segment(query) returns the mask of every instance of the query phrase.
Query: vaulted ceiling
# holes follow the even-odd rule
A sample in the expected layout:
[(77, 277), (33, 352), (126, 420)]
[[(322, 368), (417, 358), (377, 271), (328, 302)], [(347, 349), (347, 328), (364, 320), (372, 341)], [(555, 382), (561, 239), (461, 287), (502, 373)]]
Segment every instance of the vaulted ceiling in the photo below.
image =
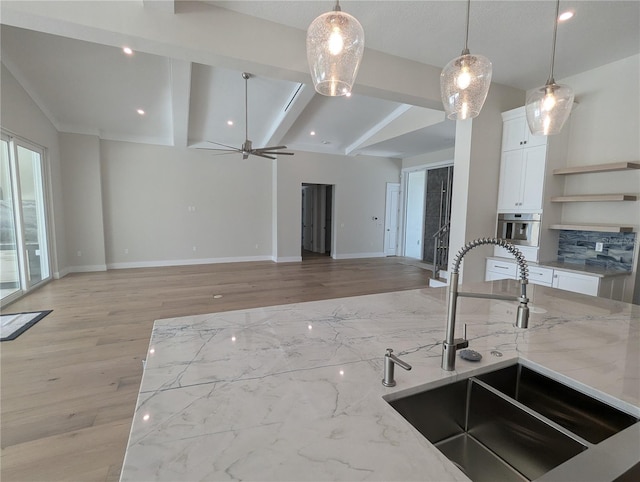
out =
[[(248, 113), (245, 125), (245, 88), (241, 70), (171, 55), (156, 55), (153, 49), (138, 48), (130, 57), (111, 41), (100, 42), (73, 27), (55, 28), (52, 22), (24, 22), (11, 11), (13, 1), (3, 1), (0, 5), (2, 61), (60, 131), (92, 134), (107, 139), (196, 147), (216, 147), (212, 142), (239, 147), (245, 139), (245, 130), (255, 146), (286, 144), (292, 150), (351, 155), (362, 154), (402, 158), (454, 146), (455, 125), (440, 110), (364, 95), (355, 87), (352, 97), (328, 98), (315, 93), (310, 78), (300, 83), (256, 74), (248, 80)], [(471, 3), (470, 50), (488, 56), (494, 65), (493, 81), (524, 90), (543, 84), (548, 74), (555, 3), (548, 1), (495, 1), (475, 0)], [(342, 8), (360, 20), (366, 33), (365, 65), (368, 53), (374, 50), (441, 68), (463, 48), (466, 1), (342, 1)], [(574, 10), (574, 18), (559, 26), (556, 65), (556, 80), (638, 53), (640, 49), (640, 2), (630, 1), (561, 1), (561, 10)], [(333, 8), (331, 1), (225, 1), (200, 3), (202, 9), (227, 9), (269, 22), (273, 29), (288, 28), (304, 30), (317, 15)], [(140, 8), (161, 10), (159, 15), (180, 15), (181, 2), (143, 1)], [(72, 2), (90, 9), (91, 2)], [(135, 111), (144, 108), (144, 116)]]

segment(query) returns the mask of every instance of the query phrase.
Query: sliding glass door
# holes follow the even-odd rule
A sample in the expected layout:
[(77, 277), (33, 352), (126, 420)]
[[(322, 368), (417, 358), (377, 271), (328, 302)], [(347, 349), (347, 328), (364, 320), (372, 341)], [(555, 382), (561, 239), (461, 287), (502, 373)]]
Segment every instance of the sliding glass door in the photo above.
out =
[(0, 292), (3, 302), (8, 301), (27, 291), (43, 281), (50, 279), (50, 270), (43, 168), (44, 153), (42, 149), (25, 141), (2, 133), (1, 141), (0, 190), (0, 205), (1, 209), (0, 228)]

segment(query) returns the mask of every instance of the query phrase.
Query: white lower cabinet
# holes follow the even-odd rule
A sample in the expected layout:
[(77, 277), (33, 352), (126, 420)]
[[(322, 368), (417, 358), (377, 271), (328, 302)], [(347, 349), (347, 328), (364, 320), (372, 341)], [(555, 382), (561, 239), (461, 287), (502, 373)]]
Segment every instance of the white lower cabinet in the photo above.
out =
[(529, 283), (552, 287), (554, 273), (554, 269), (537, 266), (530, 266), (528, 272), (529, 270)]
[(517, 279), (517, 266), (515, 263), (508, 261), (503, 261), (492, 259), (487, 259), (486, 265), (485, 278), (486, 281), (492, 281), (506, 279)]
[[(595, 275), (578, 273), (536, 265), (530, 265), (528, 270), (530, 283), (593, 296), (598, 296), (616, 300), (622, 300), (627, 276), (603, 277)], [(520, 279), (520, 274), (516, 262), (508, 259), (502, 260), (487, 258), (485, 274), (485, 281), (492, 281), (506, 279)]]
[(558, 270), (554, 270), (552, 287), (565, 290), (594, 296), (598, 296), (599, 281), (599, 277), (580, 274)]

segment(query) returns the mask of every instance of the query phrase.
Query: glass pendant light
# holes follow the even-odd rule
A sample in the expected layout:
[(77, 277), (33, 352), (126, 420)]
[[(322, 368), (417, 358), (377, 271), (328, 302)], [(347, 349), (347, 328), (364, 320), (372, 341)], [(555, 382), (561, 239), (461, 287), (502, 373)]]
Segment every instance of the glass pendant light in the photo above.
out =
[(486, 99), (491, 82), (492, 70), (492, 65), (487, 57), (480, 55), (471, 55), (468, 46), (470, 0), (468, 0), (465, 47), (460, 56), (450, 61), (442, 71), (440, 81), (442, 102), (448, 118), (454, 120), (464, 120), (478, 116)]
[(356, 18), (342, 11), (337, 0), (334, 10), (321, 15), (314, 20), (310, 25), (307, 32), (307, 56), (311, 74), (316, 91), (322, 95), (331, 96), (341, 96), (350, 94), (354, 83), (364, 50), (364, 30)]
[(557, 0), (555, 17), (550, 75), (545, 85), (532, 90), (528, 93), (526, 101), (526, 116), (529, 128), (533, 135), (554, 135), (559, 133), (570, 114), (574, 99), (574, 91), (568, 86), (555, 83), (553, 74), (554, 66), (559, 7), (559, 0)]

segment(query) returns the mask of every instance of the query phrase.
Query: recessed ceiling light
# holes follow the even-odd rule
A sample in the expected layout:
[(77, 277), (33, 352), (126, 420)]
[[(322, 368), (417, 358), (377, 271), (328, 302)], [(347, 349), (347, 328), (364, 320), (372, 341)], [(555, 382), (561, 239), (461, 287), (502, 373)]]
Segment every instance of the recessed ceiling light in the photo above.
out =
[(140, 115), (144, 115), (145, 113), (146, 112), (142, 109), (137, 109), (137, 113)]
[(572, 11), (566, 11), (559, 15), (558, 20), (561, 22), (566, 21), (570, 19), (574, 16), (574, 12)]
[(351, 92), (347, 92), (345, 95), (346, 98), (351, 97), (352, 93), (351, 95)]
[(311, 136), (315, 136), (316, 134), (316, 132), (315, 131), (311, 131), (310, 134)]
[(125, 46), (124, 48), (123, 46), (123, 52), (128, 55), (133, 55), (133, 50), (129, 47)]
[(235, 123), (231, 120), (228, 120), (227, 123), (227, 125), (231, 126)]

